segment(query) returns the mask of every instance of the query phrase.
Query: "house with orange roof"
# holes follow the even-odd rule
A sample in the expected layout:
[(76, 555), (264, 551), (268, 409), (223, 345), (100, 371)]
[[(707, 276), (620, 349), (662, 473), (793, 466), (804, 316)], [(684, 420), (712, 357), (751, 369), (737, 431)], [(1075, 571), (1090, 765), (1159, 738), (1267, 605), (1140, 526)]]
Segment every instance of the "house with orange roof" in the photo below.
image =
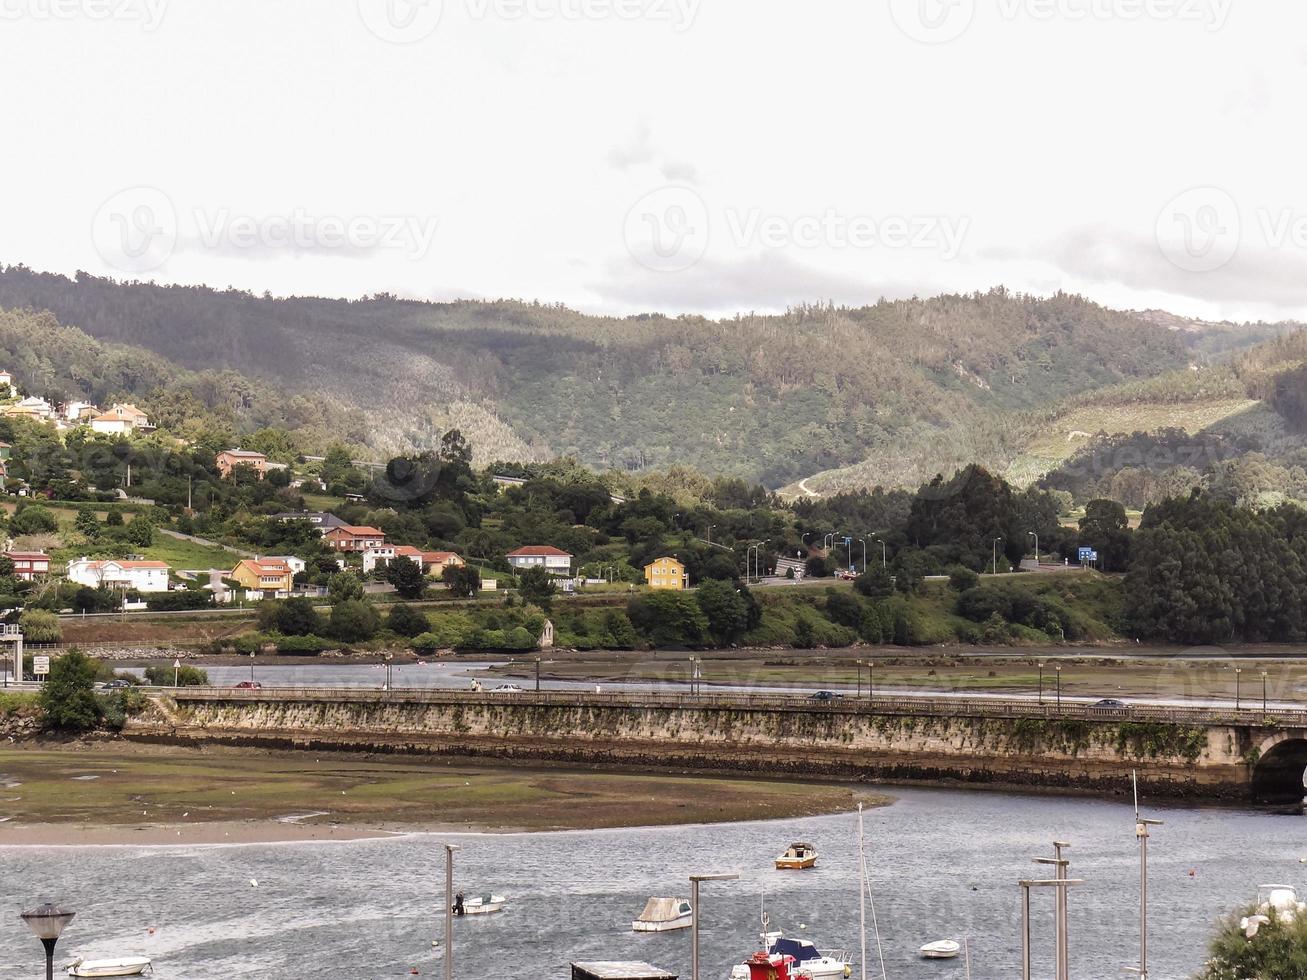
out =
[(237, 449), (221, 451), (216, 457), (216, 465), (220, 476), (224, 479), (230, 478), (237, 466), (249, 466), (257, 475), (258, 479), (262, 480), (266, 476), (267, 466), (267, 456), (261, 453)]
[(369, 526), (345, 525), (331, 528), (323, 536), (323, 541), (327, 548), (341, 552), (360, 553), (385, 545), (385, 532)]
[(137, 560), (92, 560), (86, 557), (68, 562), (67, 576), (70, 581), (93, 588), (106, 588), (119, 591), (135, 591), (143, 593), (167, 592), (169, 587), (170, 566), (166, 562)]
[(261, 592), (265, 597), (275, 598), (287, 595), (293, 590), (295, 572), (285, 560), (277, 558), (241, 560), (228, 577), (238, 582), (247, 592)]
[(447, 568), (465, 567), (466, 563), (461, 556), (453, 552), (443, 551), (422, 552), (422, 562), (431, 578), (442, 579)]

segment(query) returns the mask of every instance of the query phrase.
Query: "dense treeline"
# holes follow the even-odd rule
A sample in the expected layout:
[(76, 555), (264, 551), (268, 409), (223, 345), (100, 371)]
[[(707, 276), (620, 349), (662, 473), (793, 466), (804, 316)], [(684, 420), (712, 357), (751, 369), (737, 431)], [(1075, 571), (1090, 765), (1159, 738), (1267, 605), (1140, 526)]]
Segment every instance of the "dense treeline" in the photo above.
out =
[[(115, 282), (80, 273), (72, 279), (13, 266), (0, 269), (0, 308), (47, 310), (101, 341), (143, 347), (190, 371), (250, 378), (257, 411), (268, 390), (368, 412), (365, 439), (381, 450), (434, 448), (443, 430), (461, 428), (486, 459), (572, 455), (596, 470), (666, 469), (676, 463), (776, 486), (824, 469), (856, 462), (884, 448), (903, 456), (940, 433), (982, 431), (1001, 412), (1049, 405), (1072, 394), (1186, 364), (1188, 337), (1067, 294), (1038, 299), (1004, 291), (882, 302), (864, 308), (802, 307), (780, 316), (743, 316), (719, 322), (697, 317), (590, 317), (556, 306), (508, 302), (431, 304), (380, 296), (357, 301), (260, 296), (233, 290)], [(973, 450), (996, 435), (988, 432), (980, 439), (951, 435), (948, 460), (982, 459)], [(260, 424), (301, 429), (269, 410)]]

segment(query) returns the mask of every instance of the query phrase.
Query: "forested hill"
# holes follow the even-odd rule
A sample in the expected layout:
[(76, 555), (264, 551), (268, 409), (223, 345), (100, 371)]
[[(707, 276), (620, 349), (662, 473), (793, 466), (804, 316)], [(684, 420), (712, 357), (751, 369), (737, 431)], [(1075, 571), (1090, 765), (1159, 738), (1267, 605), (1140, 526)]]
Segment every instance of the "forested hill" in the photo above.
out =
[[(998, 289), (982, 294), (880, 303), (859, 309), (809, 307), (778, 316), (742, 316), (718, 322), (696, 317), (591, 317), (557, 306), (508, 302), (419, 303), (383, 295), (359, 301), (260, 297), (245, 292), (110, 281), (82, 274), (73, 279), (13, 266), (0, 269), (0, 308), (43, 310), (101, 340), (144, 348), (189, 371), (234, 371), (284, 396), (318, 399), (342, 411), (362, 410), (363, 435), (378, 451), (428, 447), (452, 421), (495, 457), (516, 458), (569, 454), (596, 468), (639, 469), (685, 463), (713, 474), (740, 476), (774, 486), (864, 459), (918, 457), (927, 445), (947, 463), (985, 457), (1015, 410), (1045, 411), (1072, 395), (1189, 366), (1214, 330), (1182, 330), (1065, 294), (1037, 300)], [(1222, 347), (1244, 343), (1245, 332), (1223, 329)]]

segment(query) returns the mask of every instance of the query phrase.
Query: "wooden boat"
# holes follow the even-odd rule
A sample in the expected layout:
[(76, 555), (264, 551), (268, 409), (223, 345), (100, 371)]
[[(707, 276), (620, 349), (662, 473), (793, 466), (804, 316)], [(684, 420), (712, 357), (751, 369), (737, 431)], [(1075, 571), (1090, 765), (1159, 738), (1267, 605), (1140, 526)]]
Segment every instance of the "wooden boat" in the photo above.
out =
[(806, 843), (793, 843), (785, 853), (776, 859), (775, 865), (777, 869), (786, 870), (799, 870), (813, 868), (817, 862), (818, 854), (813, 845)]
[(632, 927), (635, 932), (664, 932), (690, 928), (693, 921), (692, 907), (688, 900), (676, 898), (650, 898), (639, 918), (634, 921)]
[(957, 957), (961, 950), (961, 944), (951, 940), (942, 940), (927, 944), (921, 947), (920, 954), (923, 959), (952, 959)]
[(93, 960), (78, 959), (68, 965), (67, 974), (74, 977), (123, 977), (140, 976), (148, 969), (152, 969), (152, 961), (146, 957), (123, 957), (115, 959)]

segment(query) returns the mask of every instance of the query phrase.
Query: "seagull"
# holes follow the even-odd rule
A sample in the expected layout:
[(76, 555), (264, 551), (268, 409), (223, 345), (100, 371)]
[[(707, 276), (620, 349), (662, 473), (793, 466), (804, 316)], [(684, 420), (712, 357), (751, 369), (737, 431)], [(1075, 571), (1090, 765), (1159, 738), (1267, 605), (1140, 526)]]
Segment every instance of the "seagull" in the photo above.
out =
[(249, 881), (251, 888), (258, 888), (258, 883), (256, 879), (251, 878)]

